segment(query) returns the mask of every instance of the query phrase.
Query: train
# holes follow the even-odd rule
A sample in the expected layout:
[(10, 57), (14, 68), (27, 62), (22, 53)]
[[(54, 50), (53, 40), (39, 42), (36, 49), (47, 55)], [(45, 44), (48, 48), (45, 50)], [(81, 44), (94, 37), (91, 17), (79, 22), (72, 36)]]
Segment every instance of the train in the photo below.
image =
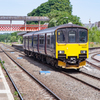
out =
[(48, 64), (50, 64), (54, 67), (59, 68), (71, 69), (75, 69), (79, 70), (81, 67), (86, 65), (86, 59), (87, 59), (89, 55), (88, 54), (89, 50), (88, 49), (88, 33), (89, 33), (87, 28), (78, 25), (72, 24), (63, 24), (58, 26), (49, 28), (42, 30), (37, 31), (28, 33), (24, 35), (23, 36), (23, 45), (24, 53), (28, 56), (33, 56), (34, 59), (38, 59), (40, 61), (44, 62)]

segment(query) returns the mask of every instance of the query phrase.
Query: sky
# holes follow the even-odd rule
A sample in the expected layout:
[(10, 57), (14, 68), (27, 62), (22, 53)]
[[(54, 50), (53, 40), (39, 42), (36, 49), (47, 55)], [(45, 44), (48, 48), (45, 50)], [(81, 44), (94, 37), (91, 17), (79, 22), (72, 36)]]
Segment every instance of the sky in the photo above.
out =
[[(27, 16), (27, 13), (31, 12), (33, 9), (37, 8), (40, 4), (49, 1), (47, 0), (0, 0), (0, 16)], [(100, 16), (99, 18), (100, 14), (99, 12), (100, 8), (100, 0), (70, 0), (72, 7), (72, 12), (73, 10), (72, 14), (74, 15), (78, 15), (76, 16), (80, 17), (81, 22), (84, 23), (89, 23), (89, 19), (90, 19), (92, 23), (99, 21), (100, 21)], [(0, 25), (2, 23), (11, 23), (8, 21), (9, 22), (0, 21)], [(23, 23), (21, 22), (17, 22), (13, 21), (13, 23)]]

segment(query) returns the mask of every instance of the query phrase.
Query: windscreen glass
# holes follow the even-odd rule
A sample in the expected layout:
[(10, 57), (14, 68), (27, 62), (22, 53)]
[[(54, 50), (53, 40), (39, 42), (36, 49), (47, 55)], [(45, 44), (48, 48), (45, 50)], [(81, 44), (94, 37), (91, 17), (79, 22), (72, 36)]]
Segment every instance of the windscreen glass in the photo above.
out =
[(77, 27), (71, 27), (67, 28), (59, 29), (57, 31), (57, 42), (60, 43), (86, 43), (88, 38), (87, 39), (88, 33), (88, 31), (86, 29)]
[(57, 32), (57, 42), (60, 43), (65, 43), (65, 29), (59, 29)]
[(70, 30), (69, 33), (69, 43), (75, 43), (76, 41), (76, 31), (72, 30)]
[(79, 29), (79, 43), (86, 43), (87, 41), (87, 30), (83, 29)]

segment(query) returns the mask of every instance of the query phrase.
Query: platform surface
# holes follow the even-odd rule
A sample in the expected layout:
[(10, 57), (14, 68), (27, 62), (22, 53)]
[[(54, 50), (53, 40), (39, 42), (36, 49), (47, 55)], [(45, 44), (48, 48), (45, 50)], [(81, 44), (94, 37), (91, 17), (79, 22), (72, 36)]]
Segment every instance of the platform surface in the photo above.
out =
[(8, 84), (6, 80), (2, 71), (1, 66), (0, 67), (0, 100), (14, 100), (14, 98), (11, 92)]

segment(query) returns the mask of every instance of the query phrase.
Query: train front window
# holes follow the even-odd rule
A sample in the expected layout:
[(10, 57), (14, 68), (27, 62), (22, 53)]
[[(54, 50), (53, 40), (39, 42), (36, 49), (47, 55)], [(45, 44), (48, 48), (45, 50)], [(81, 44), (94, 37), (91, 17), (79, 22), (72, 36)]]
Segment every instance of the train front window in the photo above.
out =
[(87, 30), (83, 29), (80, 29), (79, 32), (79, 43), (86, 43), (87, 41)]
[(75, 43), (76, 41), (76, 31), (72, 30), (70, 31), (69, 32), (69, 43)]
[(60, 43), (65, 43), (65, 39), (64, 30), (66, 29), (59, 29), (57, 32), (57, 42)]

